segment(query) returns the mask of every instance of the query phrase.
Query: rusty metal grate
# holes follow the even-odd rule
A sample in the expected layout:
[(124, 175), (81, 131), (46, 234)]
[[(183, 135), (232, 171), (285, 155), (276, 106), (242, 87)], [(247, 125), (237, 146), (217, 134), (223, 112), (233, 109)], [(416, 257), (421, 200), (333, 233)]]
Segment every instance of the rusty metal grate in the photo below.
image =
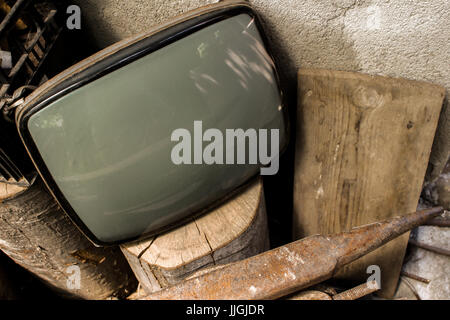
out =
[(29, 183), (30, 178), (25, 178), (23, 157), (24, 150), (16, 151), (21, 143), (16, 132), (14, 122), (14, 110), (21, 99), (39, 85), (47, 80), (43, 64), (63, 29), (56, 21), (57, 9), (50, 1), (28, 0), (0, 0), (0, 56), (0, 182), (19, 184)]

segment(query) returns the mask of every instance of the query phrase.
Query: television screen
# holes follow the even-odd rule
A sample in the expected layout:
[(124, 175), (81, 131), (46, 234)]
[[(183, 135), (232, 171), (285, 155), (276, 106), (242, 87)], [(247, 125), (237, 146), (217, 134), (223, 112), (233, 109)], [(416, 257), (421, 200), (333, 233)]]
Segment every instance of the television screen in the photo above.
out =
[[(273, 60), (267, 50), (257, 18), (247, 5), (220, 5), (189, 14), (160, 30), (119, 43), (78, 64), (49, 81), (30, 96), (15, 115), (21, 137), (41, 176), (61, 206), (90, 240), (99, 245), (116, 244), (161, 232), (181, 221), (214, 205), (261, 171), (264, 155), (274, 159), (286, 144), (287, 127), (283, 103)], [(268, 142), (268, 150), (260, 144)]]

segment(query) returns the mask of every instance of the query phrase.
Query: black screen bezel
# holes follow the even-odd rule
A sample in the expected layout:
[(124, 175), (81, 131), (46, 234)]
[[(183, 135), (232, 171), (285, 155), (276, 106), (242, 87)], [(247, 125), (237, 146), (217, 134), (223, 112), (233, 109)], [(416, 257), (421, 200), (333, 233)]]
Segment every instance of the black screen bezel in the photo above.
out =
[[(204, 210), (190, 213), (176, 222), (163, 228), (134, 237), (111, 242), (102, 241), (96, 237), (79, 217), (57, 185), (40, 154), (28, 129), (28, 121), (30, 117), (56, 100), (88, 83), (93, 81), (167, 45), (183, 38), (205, 27), (240, 14), (247, 14), (253, 18), (264, 43), (266, 49), (274, 62), (261, 22), (256, 14), (248, 4), (237, 4), (232, 6), (223, 8), (201, 14), (162, 30), (115, 52), (108, 56), (96, 62), (92, 65), (55, 85), (37, 99), (23, 109), (16, 118), (19, 133), (26, 148), (41, 177), (60, 206), (83, 234), (93, 243), (98, 246), (104, 246), (117, 245), (153, 236), (169, 230), (206, 211)], [(280, 148), (280, 154), (284, 152), (288, 145), (290, 129), (286, 105), (283, 100), (283, 115), (286, 129), (284, 143)], [(274, 72), (282, 99), (284, 100), (277, 71), (274, 67)], [(236, 188), (237, 191), (249, 182), (248, 180)], [(218, 205), (222, 201), (217, 201), (214, 206)]]

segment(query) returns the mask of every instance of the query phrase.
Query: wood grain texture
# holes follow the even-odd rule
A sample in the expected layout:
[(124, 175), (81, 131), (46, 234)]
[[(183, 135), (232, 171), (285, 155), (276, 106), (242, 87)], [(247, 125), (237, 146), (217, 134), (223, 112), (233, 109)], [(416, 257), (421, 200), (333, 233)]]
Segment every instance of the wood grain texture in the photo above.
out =
[[(0, 194), (3, 198), (0, 202), (0, 249), (18, 264), (38, 277), (51, 288), (65, 296), (86, 299), (108, 299), (112, 297), (124, 297), (136, 289), (137, 282), (126, 261), (118, 247), (99, 248), (94, 246), (74, 225), (49, 193), (41, 180), (37, 179), (28, 189), (14, 188), (14, 190), (0, 182)], [(78, 266), (80, 271), (81, 288), (69, 289), (67, 283), (71, 275), (67, 268), (74, 265)]]
[(211, 267), (240, 260), (255, 255), (268, 249), (269, 242), (265, 207), (262, 180), (259, 178), (240, 193), (215, 209), (172, 231), (148, 240), (124, 245), (121, 248), (145, 291), (150, 293), (177, 283), (207, 267)]
[[(366, 224), (415, 211), (417, 206), (436, 128), (445, 92), (443, 88), (429, 83), (339, 71), (317, 70), (299, 70), (299, 75), (294, 192), (294, 237), (299, 238), (318, 233), (327, 234), (350, 230), (352, 227)], [(353, 280), (357, 283), (367, 279), (366, 267), (377, 264), (381, 269), (382, 284), (381, 296), (391, 297), (396, 287), (407, 243), (408, 233), (347, 266), (338, 276)]]

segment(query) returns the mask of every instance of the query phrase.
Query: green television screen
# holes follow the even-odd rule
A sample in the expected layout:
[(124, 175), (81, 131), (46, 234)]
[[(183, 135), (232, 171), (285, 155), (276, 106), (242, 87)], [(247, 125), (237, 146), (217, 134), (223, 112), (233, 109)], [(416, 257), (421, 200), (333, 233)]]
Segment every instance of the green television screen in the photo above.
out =
[[(242, 5), (219, 5), (184, 17), (156, 32), (117, 44), (80, 63), (51, 80), (29, 97), (16, 115), (20, 135), (41, 176), (61, 206), (93, 243), (101, 245), (120, 243), (161, 232), (192, 215), (212, 206), (261, 171), (261, 167), (268, 165), (250, 154), (262, 156), (264, 150), (257, 144), (266, 141), (272, 150), (266, 150), (272, 161), (285, 144), (287, 127), (283, 103), (273, 60), (267, 50), (257, 18), (249, 6)], [(240, 140), (246, 140), (247, 156), (242, 158)], [(270, 136), (271, 129), (279, 132), (278, 137)]]

